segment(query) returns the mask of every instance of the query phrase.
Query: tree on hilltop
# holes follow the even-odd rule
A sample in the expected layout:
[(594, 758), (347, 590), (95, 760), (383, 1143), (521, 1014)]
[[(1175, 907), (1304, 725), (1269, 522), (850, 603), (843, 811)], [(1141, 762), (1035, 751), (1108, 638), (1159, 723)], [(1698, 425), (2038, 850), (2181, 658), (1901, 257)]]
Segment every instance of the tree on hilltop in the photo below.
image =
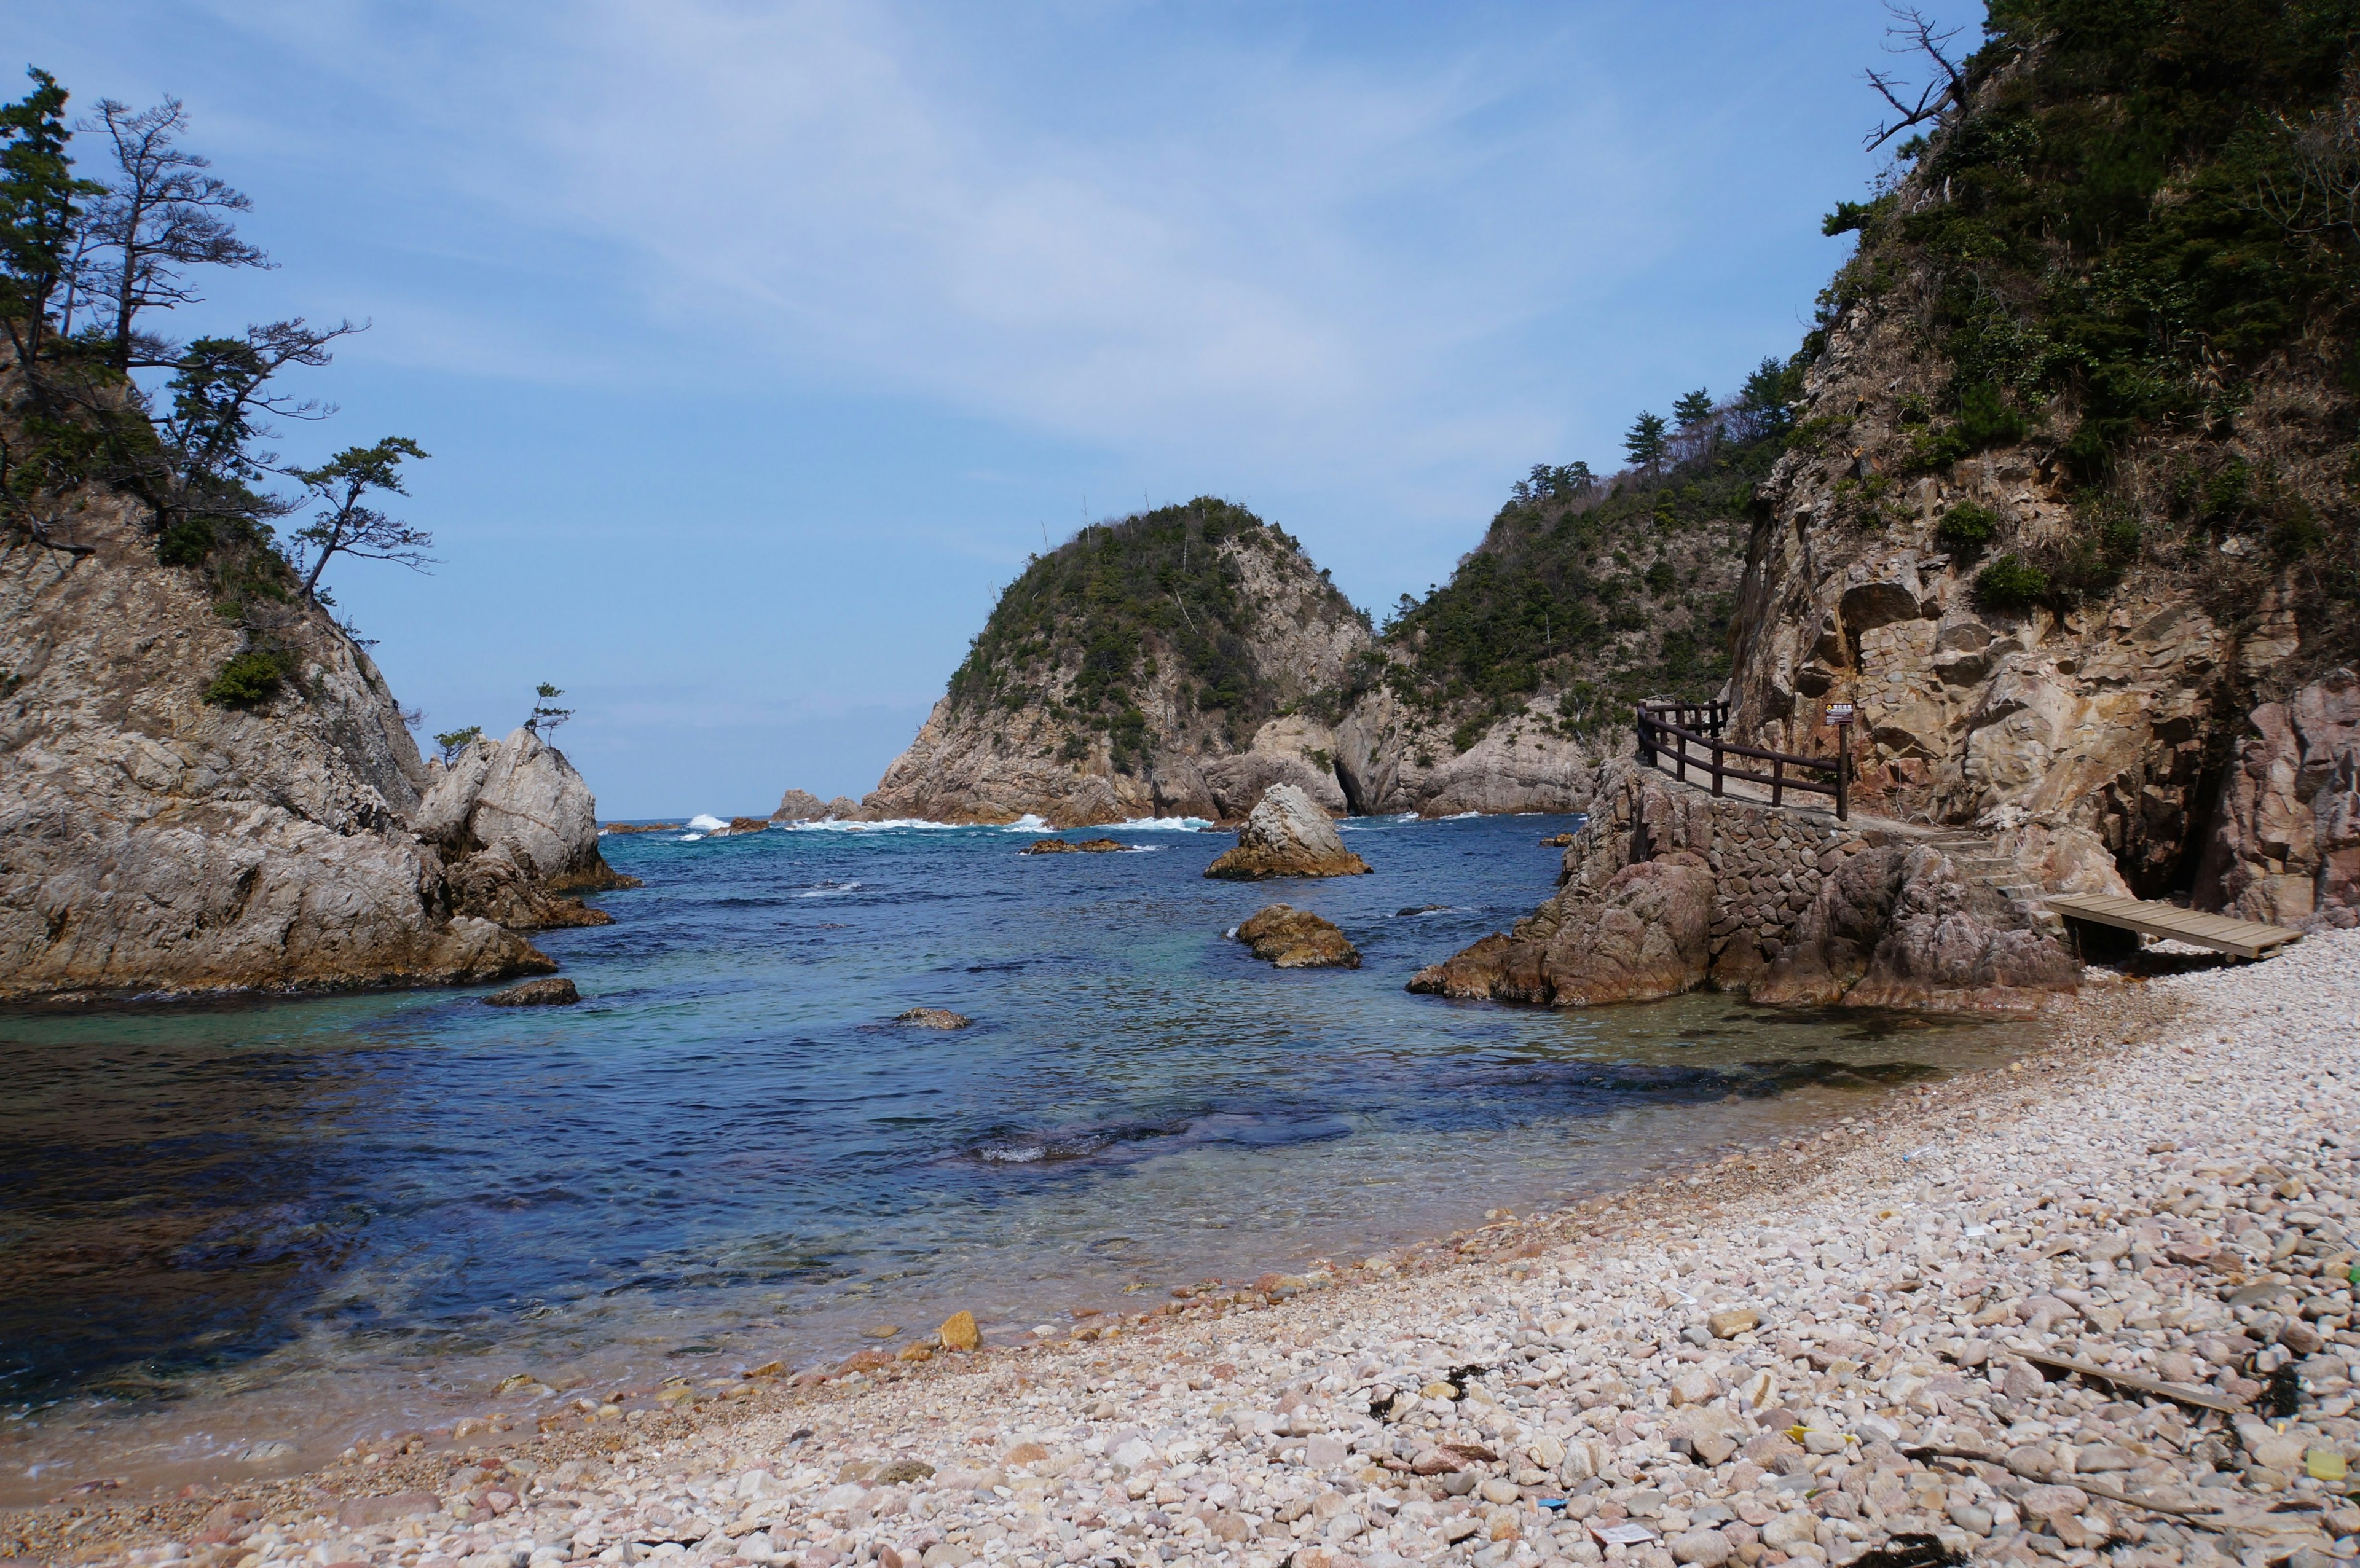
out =
[(1674, 404), (1674, 419), (1682, 433), (1693, 433), (1699, 430), (1711, 419), (1714, 413), (1714, 403), (1707, 389), (1700, 387), (1680, 397)]
[(1664, 418), (1652, 412), (1642, 411), (1624, 439), (1625, 452), (1633, 465), (1652, 474), (1658, 471), (1668, 448), (1668, 425)]

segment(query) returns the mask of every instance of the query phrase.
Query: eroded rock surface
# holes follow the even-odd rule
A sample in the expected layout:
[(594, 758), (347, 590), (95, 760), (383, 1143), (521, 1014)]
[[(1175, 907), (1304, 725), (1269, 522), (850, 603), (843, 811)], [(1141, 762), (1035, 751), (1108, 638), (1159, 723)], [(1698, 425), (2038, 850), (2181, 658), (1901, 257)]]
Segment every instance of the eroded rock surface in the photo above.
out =
[(1320, 967), (1360, 967), (1360, 954), (1338, 927), (1317, 915), (1283, 903), (1269, 906), (1241, 924), (1232, 933), (1235, 939), (1248, 945), (1256, 957), (1281, 968)]
[(278, 633), (299, 664), (278, 694), (247, 712), (205, 703), (202, 693), (225, 659), (243, 649), (246, 634), (218, 615), (195, 573), (158, 564), (152, 539), (124, 502), (98, 497), (77, 516), (77, 538), (94, 552), (77, 558), (0, 535), (0, 998), (9, 999), (473, 982), (554, 968), (547, 957), (454, 896), (440, 855), (410, 826), (432, 782), (389, 691), (369, 658), (319, 613), (293, 615)]
[(1238, 845), (1217, 858), (1204, 874), (1209, 877), (1252, 879), (1273, 877), (1324, 877), (1367, 874), (1371, 869), (1362, 858), (1345, 848), (1330, 816), (1299, 788), (1281, 783), (1266, 790), (1240, 830)]
[[(1883, 829), (1840, 825), (1830, 816), (1713, 797), (1621, 760), (1601, 768), (1592, 819), (1566, 851), (1560, 892), (1528, 918), (1417, 974), (1409, 989), (1445, 996), (1557, 1006), (1654, 999), (1711, 985), (1765, 1002), (1892, 1007), (1944, 1011), (2036, 1011), (2077, 990), (2081, 965), (2055, 937), (2038, 929), (1990, 880), (1966, 873), (1942, 848)], [(2065, 877), (2087, 877), (2094, 841), (2046, 833), (2011, 840), (2023, 854), (2009, 871), (2063, 892)]]
[(428, 766), (430, 786), (412, 820), (415, 832), (443, 853), (454, 907), (517, 931), (610, 923), (611, 917), (563, 894), (637, 886), (613, 871), (598, 849), (595, 800), (585, 782), (559, 752), (529, 728), (519, 728), (499, 742), (479, 738), (446, 766), (438, 759)]
[(2289, 702), (2263, 704), (2251, 714), (2251, 733), (2241, 738), (2223, 794), (2197, 888), (2198, 902), (2242, 918), (2303, 929), (2360, 925), (2360, 675), (2339, 668), (2295, 692)]

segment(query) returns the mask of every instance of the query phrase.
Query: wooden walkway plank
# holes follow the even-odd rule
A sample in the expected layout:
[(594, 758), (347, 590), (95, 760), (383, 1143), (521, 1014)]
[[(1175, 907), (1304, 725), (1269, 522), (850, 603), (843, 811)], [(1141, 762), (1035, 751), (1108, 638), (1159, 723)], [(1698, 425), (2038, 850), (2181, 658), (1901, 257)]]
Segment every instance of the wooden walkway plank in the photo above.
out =
[(2062, 916), (2204, 946), (2248, 959), (2259, 958), (2279, 946), (2301, 940), (2301, 933), (2276, 926), (2180, 909), (2169, 904), (2111, 895), (2052, 895), (2045, 901), (2051, 910)]

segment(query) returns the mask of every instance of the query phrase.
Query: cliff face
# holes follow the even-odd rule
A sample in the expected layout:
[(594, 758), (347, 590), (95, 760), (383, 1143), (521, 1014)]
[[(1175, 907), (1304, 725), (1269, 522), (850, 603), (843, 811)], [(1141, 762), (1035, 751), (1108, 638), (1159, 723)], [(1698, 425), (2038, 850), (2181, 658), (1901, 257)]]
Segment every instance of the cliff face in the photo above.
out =
[[(1865, 809), (1987, 829), (2028, 822), (2094, 833), (2139, 896), (2193, 891), (2201, 901), (2303, 920), (2351, 896), (2335, 857), (2354, 848), (2342, 690), (2327, 672), (2355, 657), (2355, 365), (2348, 310), (2360, 237), (2287, 220), (2307, 169), (2359, 158), (2348, 27), (2263, 5), (2156, 9), (2120, 38), (2092, 34), (2046, 1), (2010, 6), (1970, 71), (1971, 94), (1885, 195), (1838, 218), (1862, 229), (1862, 246), (1824, 299), (1791, 445), (1765, 483), (1736, 619), (1731, 685), (1739, 739), (1792, 751), (1831, 752), (1824, 703), (1854, 702)], [(2294, 845), (2258, 817), (2295, 815), (2308, 824)]]
[(577, 802), (582, 809), (527, 832), (470, 837), (464, 812), (437, 844), (411, 829), (435, 785), (372, 661), (321, 614), (287, 612), (273, 631), (287, 668), (276, 693), (243, 711), (203, 700), (218, 670), (243, 649), (247, 635), (218, 614), (196, 573), (158, 563), (154, 539), (127, 503), (99, 497), (79, 511), (71, 538), (93, 551), (78, 558), (7, 534), (0, 537), (0, 999), (467, 983), (556, 967), (502, 922), (517, 907), (477, 907), (450, 870), (531, 844), (528, 898), (545, 899), (541, 873), (596, 877), (588, 791), (556, 753), (510, 738), (508, 796), (519, 802)]
[(1370, 638), (1363, 620), (1286, 536), (1237, 507), (1202, 500), (1087, 530), (1032, 566), (1005, 592), (969, 657), (914, 740), (860, 805), (864, 818), (1000, 822), (1036, 813), (1063, 827), (1160, 815), (1241, 818), (1272, 783), (1295, 783), (1333, 811), (1346, 807), (1332, 765), (1334, 735), (1325, 720)]

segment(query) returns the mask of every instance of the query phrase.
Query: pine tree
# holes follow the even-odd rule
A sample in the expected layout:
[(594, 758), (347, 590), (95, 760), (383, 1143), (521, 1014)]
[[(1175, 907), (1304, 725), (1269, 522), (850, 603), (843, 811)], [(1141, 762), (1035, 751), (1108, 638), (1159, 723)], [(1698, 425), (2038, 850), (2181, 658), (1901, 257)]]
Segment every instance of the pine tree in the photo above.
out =
[(1626, 453), (1633, 465), (1652, 474), (1657, 471), (1667, 451), (1668, 426), (1665, 419), (1651, 412), (1642, 411), (1624, 439)]
[(1707, 389), (1699, 387), (1679, 397), (1674, 405), (1674, 416), (1679, 429), (1683, 433), (1691, 433), (1700, 430), (1711, 419), (1714, 410), (1713, 401)]

